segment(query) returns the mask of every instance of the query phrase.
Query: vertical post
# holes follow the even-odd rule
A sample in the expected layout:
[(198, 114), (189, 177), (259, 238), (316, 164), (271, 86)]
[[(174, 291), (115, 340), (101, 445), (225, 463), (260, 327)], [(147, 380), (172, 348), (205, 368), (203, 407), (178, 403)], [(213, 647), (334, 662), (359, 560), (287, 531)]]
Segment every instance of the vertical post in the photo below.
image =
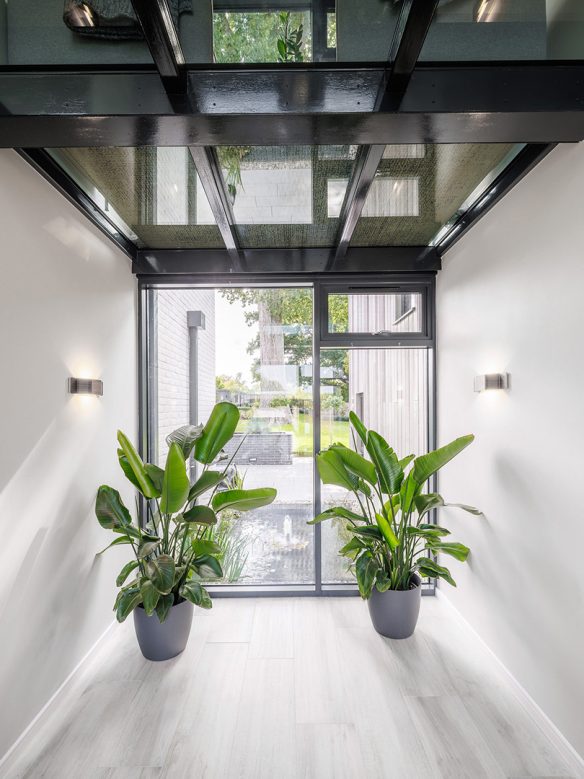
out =
[[(187, 323), (189, 335), (189, 423), (196, 426), (199, 422), (198, 417), (198, 363), (199, 359), (198, 350), (198, 332), (205, 329), (205, 316), (202, 311), (196, 310), (187, 312)], [(190, 468), (195, 472), (190, 475), (196, 478), (196, 464), (193, 458)]]
[[(313, 354), (312, 377), (313, 401), (313, 504), (314, 517), (321, 512), (321, 483), (316, 463), (316, 456), (320, 450), (321, 443), (320, 374), (320, 352), (322, 309), (323, 302), (321, 294), (320, 281), (315, 281), (313, 288)], [(314, 527), (315, 583), (315, 594), (320, 595), (322, 591), (322, 523), (317, 523)]]

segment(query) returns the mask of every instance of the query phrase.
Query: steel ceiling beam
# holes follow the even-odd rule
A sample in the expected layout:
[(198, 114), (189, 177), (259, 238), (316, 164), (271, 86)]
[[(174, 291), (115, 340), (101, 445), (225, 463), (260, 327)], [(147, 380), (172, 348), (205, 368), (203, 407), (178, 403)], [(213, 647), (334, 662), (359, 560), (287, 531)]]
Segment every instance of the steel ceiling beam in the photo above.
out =
[[(411, 0), (404, 5), (390, 49), (391, 64), (389, 74), (382, 82), (377, 95), (374, 111), (399, 108), (408, 86), (438, 4), (439, 0)], [(385, 144), (361, 146), (352, 177), (345, 196), (340, 217), (340, 227), (337, 235), (335, 252), (328, 265), (327, 270), (333, 270), (335, 265), (346, 255), (351, 239), (364, 207), (369, 192), (384, 153)]]
[(234, 227), (234, 219), (230, 203), (225, 190), (223, 178), (215, 150), (208, 147), (190, 146), (189, 150), (221, 235), (233, 270), (242, 271), (246, 269), (240, 252), (237, 238)]
[(169, 6), (167, 0), (131, 0), (133, 8), (156, 66), (166, 90), (170, 93), (179, 93), (186, 91), (186, 83), (185, 60)]
[[(144, 249), (137, 252), (133, 265), (133, 272), (141, 276), (182, 277), (194, 274), (221, 274), (234, 272), (231, 254), (227, 250), (204, 249), (149, 250)], [(431, 272), (441, 269), (439, 254), (435, 248), (422, 246), (404, 247), (383, 247), (349, 248), (341, 267), (337, 268), (336, 273), (415, 272)], [(247, 274), (265, 274), (324, 273), (330, 252), (329, 248), (303, 248), (299, 249), (249, 249), (241, 250)]]
[(446, 143), (524, 142), (531, 143), (574, 142), (584, 140), (584, 63), (543, 63), (436, 65), (418, 63), (399, 109), (374, 111), (378, 89), (385, 72), (378, 66), (334, 67), (328, 63), (324, 66), (282, 66), (274, 68), (199, 69), (188, 74), (191, 98), (199, 109), (176, 111), (156, 71), (138, 68), (79, 72), (78, 68), (60, 72), (12, 72), (0, 69), (0, 147), (48, 147), (174, 145), (255, 145), (260, 137), (263, 145)]

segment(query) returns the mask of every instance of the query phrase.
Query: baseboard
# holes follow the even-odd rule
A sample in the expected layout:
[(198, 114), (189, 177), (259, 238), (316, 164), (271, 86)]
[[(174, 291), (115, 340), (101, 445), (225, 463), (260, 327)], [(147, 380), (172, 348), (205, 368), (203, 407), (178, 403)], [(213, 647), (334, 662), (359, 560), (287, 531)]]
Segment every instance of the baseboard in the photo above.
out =
[(116, 623), (112, 621), (105, 630), (98, 638), (65, 679), (42, 708), (6, 752), (0, 759), (0, 769), (7, 761), (20, 744), (27, 736), (46, 712), (60, 695), (69, 683), (97, 648)]
[(511, 684), (513, 690), (517, 698), (527, 712), (538, 725), (537, 719), (542, 720), (549, 732), (550, 736), (559, 750), (568, 753), (584, 777), (584, 759), (569, 741), (498, 656), (469, 622), (465, 618), (443, 591), (437, 588), (436, 595), (442, 603), (446, 604), (456, 617), (474, 636), (486, 650)]

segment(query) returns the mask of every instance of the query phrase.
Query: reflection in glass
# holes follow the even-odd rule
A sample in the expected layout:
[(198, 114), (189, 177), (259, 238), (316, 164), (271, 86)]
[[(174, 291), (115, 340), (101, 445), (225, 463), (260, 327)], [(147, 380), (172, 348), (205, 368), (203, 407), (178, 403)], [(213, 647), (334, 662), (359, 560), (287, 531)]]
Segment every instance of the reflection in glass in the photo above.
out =
[[(321, 449), (335, 442), (343, 443), (365, 455), (363, 444), (350, 433), (349, 411), (353, 410), (359, 415), (367, 428), (376, 430), (385, 437), (400, 457), (413, 453), (422, 455), (428, 449), (428, 351), (424, 349), (393, 348), (389, 349), (321, 349)], [(323, 583), (329, 584), (354, 582), (353, 574), (348, 570), (346, 559), (338, 555), (338, 551), (350, 538), (343, 520), (337, 519), (322, 524), (322, 567)], [(339, 504), (359, 513), (360, 508), (355, 498), (344, 489), (333, 485), (322, 485), (321, 492), (322, 511)]]
[(421, 333), (423, 328), (422, 311), (422, 295), (418, 293), (383, 293), (368, 294), (348, 293), (333, 293), (328, 295), (328, 333), (358, 333), (376, 335), (384, 335), (390, 333)]

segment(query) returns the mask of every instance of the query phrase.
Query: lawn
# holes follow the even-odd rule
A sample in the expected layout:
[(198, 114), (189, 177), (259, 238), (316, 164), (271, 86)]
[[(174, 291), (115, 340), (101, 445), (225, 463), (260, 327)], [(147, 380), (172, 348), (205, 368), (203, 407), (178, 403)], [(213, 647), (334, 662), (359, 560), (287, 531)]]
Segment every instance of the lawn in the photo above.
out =
[[(311, 456), (313, 449), (313, 430), (312, 417), (306, 420), (301, 416), (297, 425), (289, 424), (274, 426), (271, 429), (275, 431), (281, 431), (292, 432), (294, 437), (293, 444), (293, 454), (300, 456)], [(349, 446), (349, 425), (348, 421), (336, 421), (322, 420), (321, 425), (321, 448), (323, 449), (334, 443), (342, 443)]]

